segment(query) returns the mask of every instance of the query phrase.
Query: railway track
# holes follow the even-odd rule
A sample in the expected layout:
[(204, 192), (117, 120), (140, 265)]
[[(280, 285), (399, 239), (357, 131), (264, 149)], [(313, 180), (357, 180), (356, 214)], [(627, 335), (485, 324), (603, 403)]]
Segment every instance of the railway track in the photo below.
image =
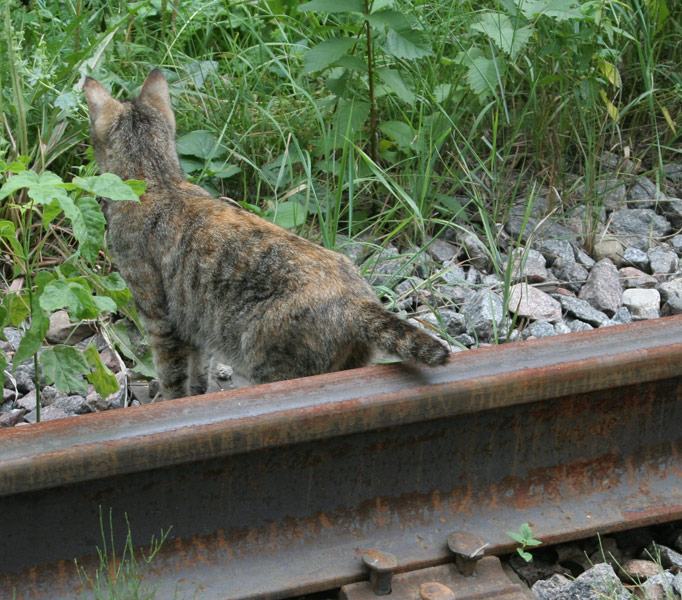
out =
[[(460, 353), (441, 369), (421, 370), (400, 365), (378, 366), (0, 431), (0, 598), (72, 600), (83, 590), (72, 561), (94, 569), (94, 550), (100, 539), (99, 509), (112, 510), (116, 540), (125, 539), (127, 515), (134, 543), (144, 545), (162, 528), (172, 527), (170, 536), (143, 576), (161, 599), (217, 599), (280, 598), (338, 588), (347, 600), (373, 597), (389, 579), (397, 597), (449, 598), (448, 589), (458, 590), (455, 597), (520, 599), (522, 592), (504, 576), (495, 557), (515, 548), (505, 532), (526, 521), (546, 544), (682, 518), (682, 316)], [(487, 544), (475, 578), (467, 576), (478, 539)]]

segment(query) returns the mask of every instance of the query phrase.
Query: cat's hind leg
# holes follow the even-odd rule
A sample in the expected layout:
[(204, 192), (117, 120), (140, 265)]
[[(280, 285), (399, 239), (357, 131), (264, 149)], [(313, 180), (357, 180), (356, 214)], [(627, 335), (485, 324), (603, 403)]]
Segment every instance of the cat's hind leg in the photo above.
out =
[(206, 358), (204, 352), (192, 346), (189, 353), (189, 394), (194, 395), (205, 394), (208, 388), (208, 370), (209, 362)]

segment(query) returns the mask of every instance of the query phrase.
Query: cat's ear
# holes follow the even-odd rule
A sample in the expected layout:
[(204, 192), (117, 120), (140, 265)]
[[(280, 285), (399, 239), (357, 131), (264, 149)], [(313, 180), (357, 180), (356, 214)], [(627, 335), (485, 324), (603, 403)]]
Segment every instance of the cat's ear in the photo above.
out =
[(86, 76), (83, 87), (84, 93), (88, 104), (90, 120), (95, 133), (99, 134), (103, 134), (113, 120), (122, 110), (122, 104), (113, 98), (107, 90), (97, 81)]
[(166, 118), (175, 131), (175, 119), (171, 104), (168, 85), (164, 76), (159, 69), (154, 69), (149, 74), (142, 87), (139, 98), (142, 102), (160, 111)]

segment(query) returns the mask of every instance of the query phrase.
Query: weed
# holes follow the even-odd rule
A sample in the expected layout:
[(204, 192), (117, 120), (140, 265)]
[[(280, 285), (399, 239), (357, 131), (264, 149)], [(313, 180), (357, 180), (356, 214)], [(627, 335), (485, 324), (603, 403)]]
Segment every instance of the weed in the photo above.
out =
[(509, 531), (505, 534), (520, 545), (516, 550), (519, 555), (524, 561), (529, 562), (533, 560), (532, 554), (526, 550), (528, 548), (537, 546), (543, 543), (539, 540), (535, 539), (532, 529), (528, 523), (523, 523), (517, 531)]
[(98, 565), (94, 575), (89, 575), (86, 570), (75, 561), (76, 566), (81, 583), (89, 588), (87, 597), (93, 600), (154, 600), (157, 596), (156, 591), (142, 582), (142, 568), (152, 563), (168, 537), (171, 529), (161, 530), (158, 538), (152, 536), (147, 553), (142, 551), (137, 555), (133, 546), (131, 528), (126, 514), (125, 518), (127, 530), (125, 541), (119, 555), (116, 550), (117, 545), (114, 538), (113, 515), (110, 509), (106, 525), (106, 527), (101, 507), (99, 517), (101, 546), (97, 547)]

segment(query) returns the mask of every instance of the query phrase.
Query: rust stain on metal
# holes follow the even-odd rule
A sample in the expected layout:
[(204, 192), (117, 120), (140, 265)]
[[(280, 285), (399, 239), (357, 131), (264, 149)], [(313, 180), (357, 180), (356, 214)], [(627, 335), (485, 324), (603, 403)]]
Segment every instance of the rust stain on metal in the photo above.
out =
[[(124, 540), (123, 514), (128, 513), (135, 544), (148, 545), (150, 536), (172, 525), (171, 535), (144, 577), (165, 598), (177, 593), (209, 600), (274, 599), (341, 586), (366, 577), (357, 550), (376, 548), (395, 555), (401, 571), (452, 561), (445, 541), (453, 530), (469, 531), (491, 543), (486, 552), (501, 553), (514, 548), (504, 532), (527, 520), (545, 543), (682, 517), (682, 317), (459, 354), (446, 367), (425, 371), (399, 366), (374, 367), (107, 413), (0, 433), (0, 514), (1, 590), (17, 587), (17, 599), (71, 600), (79, 583), (71, 562), (75, 556), (90, 573), (97, 566), (92, 553), (99, 537), (98, 505), (114, 510), (117, 539)], [(504, 586), (479, 598), (507, 598)]]

